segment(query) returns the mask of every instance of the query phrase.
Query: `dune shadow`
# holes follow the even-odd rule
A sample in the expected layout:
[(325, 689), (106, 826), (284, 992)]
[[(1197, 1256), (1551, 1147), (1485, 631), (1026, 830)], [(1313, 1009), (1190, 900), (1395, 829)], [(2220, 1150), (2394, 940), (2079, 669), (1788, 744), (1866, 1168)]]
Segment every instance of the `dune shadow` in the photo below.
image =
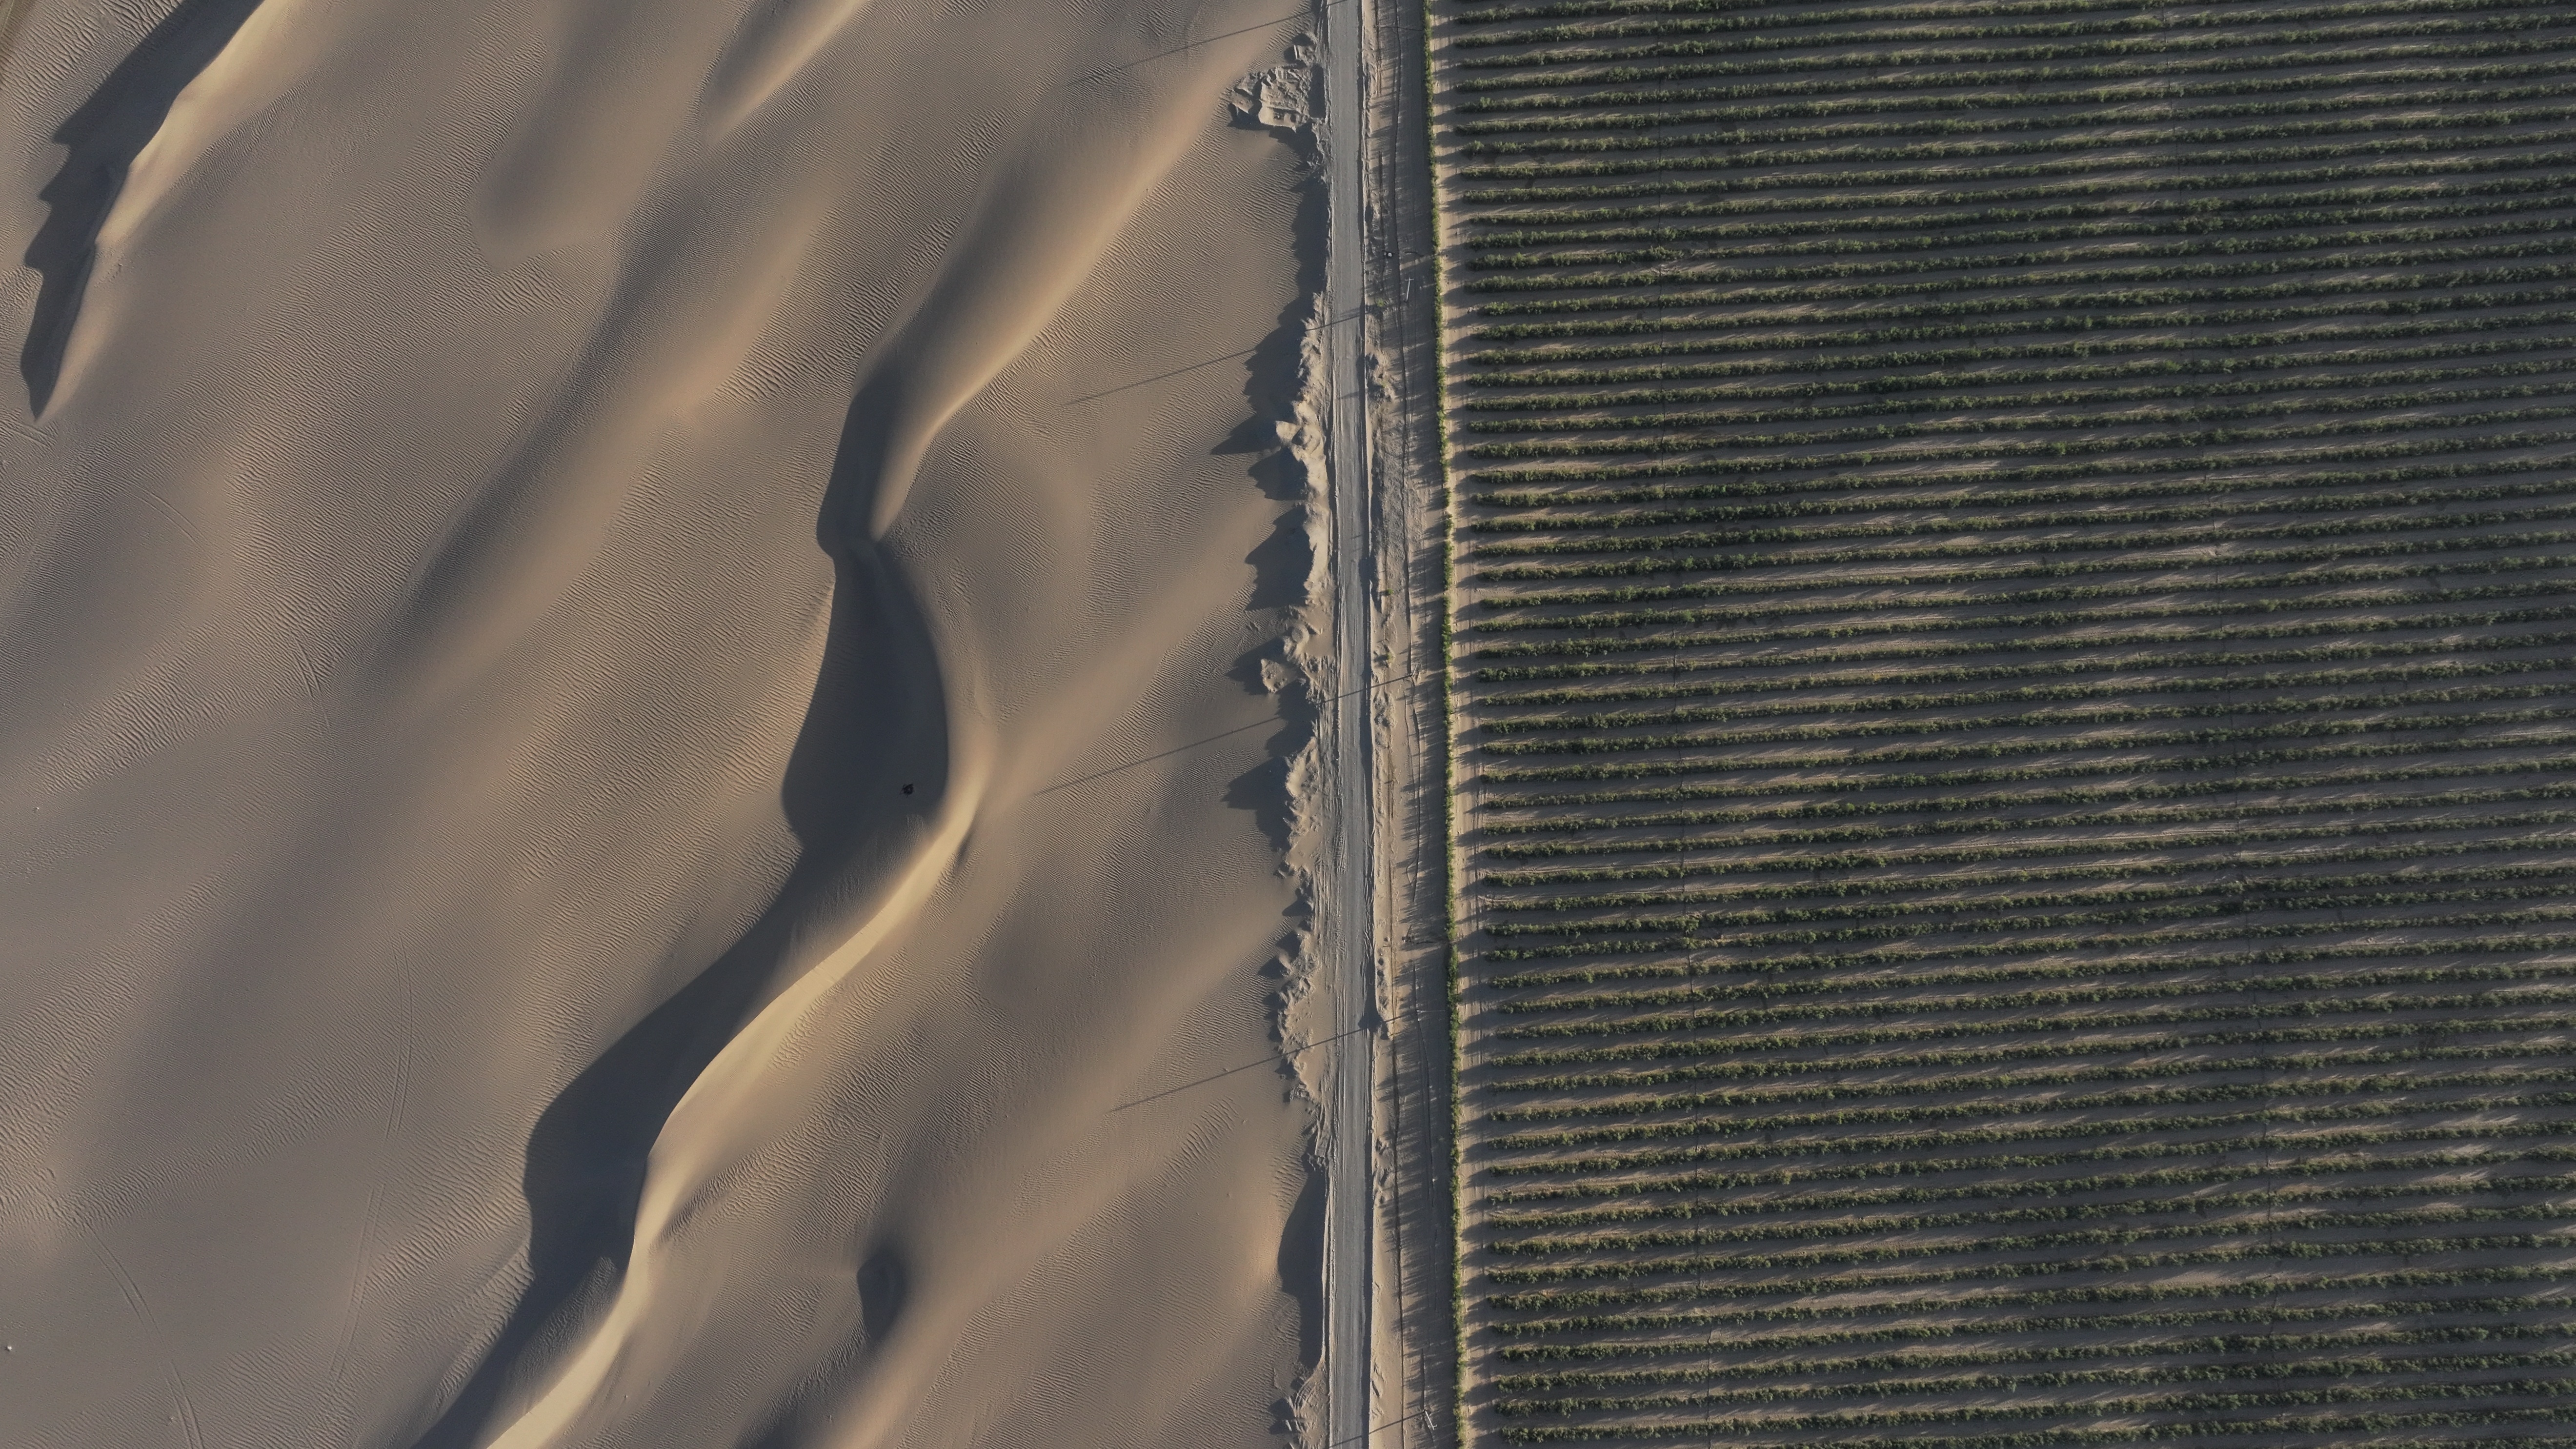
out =
[[(1266, 131), (1294, 150), (1308, 171), (1297, 187), (1297, 204), (1291, 225), (1291, 253), (1295, 266), (1295, 295), (1277, 314), (1272, 329), (1244, 353), (1246, 417), (1212, 450), (1218, 456), (1253, 454), (1246, 472), (1265, 497), (1293, 505), (1278, 513), (1270, 533), (1243, 558), (1252, 574), (1245, 610), (1284, 616), (1309, 604), (1317, 559), (1311, 528), (1315, 488), (1298, 453), (1284, 444), (1280, 429), (1294, 420), (1308, 386), (1306, 346), (1324, 283), (1329, 214), (1311, 131), (1266, 125), (1239, 109), (1231, 121), (1237, 128)], [(1271, 637), (1236, 659), (1227, 674), (1252, 692), (1276, 695), (1279, 727), (1265, 742), (1262, 761), (1229, 781), (1223, 799), (1228, 808), (1249, 812), (1273, 852), (1288, 853), (1299, 809), (1292, 793), (1294, 759), (1312, 742), (1321, 704), (1281, 637)]]
[(1323, 1349), (1323, 1290), (1324, 1216), (1327, 1180), (1321, 1170), (1310, 1172), (1290, 1211), (1277, 1253), (1276, 1265), (1282, 1288), (1297, 1304), (1299, 1311), (1298, 1363), (1303, 1366), (1319, 1363)]
[(886, 1339), (902, 1315), (910, 1297), (910, 1271), (900, 1248), (890, 1243), (881, 1243), (870, 1252), (856, 1272), (856, 1287), (859, 1296), (862, 1332), (871, 1343)]
[(62, 166), (38, 194), (50, 209), (22, 260), (40, 276), (40, 289), (21, 354), (21, 371), (28, 390), (31, 414), (41, 415), (53, 394), (94, 261), (98, 236), (138, 154), (161, 129), (178, 96), (223, 50), (262, 0), (182, 0), (117, 66), (52, 135), (68, 151)]
[[(869, 516), (892, 406), (883, 390), (869, 389), (853, 402), (821, 507), (816, 540), (833, 562), (835, 578), (827, 636), (811, 700), (784, 772), (780, 802), (800, 848), (796, 863), (764, 912), (713, 962), (623, 1034), (563, 1089), (539, 1116), (526, 1149), (522, 1183), (529, 1215), (528, 1280), (516, 1306), (456, 1396), (412, 1449), (465, 1449), (481, 1441), (506, 1398), (551, 1354), (626, 1265), (634, 1240), (649, 1154), (679, 1100), (746, 1021), (794, 952), (800, 929), (849, 905), (914, 832), (905, 827), (937, 810), (949, 777), (947, 711), (933, 642), (908, 585), (856, 522)], [(889, 1325), (905, 1294), (902, 1262), (882, 1251), (862, 1269), (861, 1298)]]

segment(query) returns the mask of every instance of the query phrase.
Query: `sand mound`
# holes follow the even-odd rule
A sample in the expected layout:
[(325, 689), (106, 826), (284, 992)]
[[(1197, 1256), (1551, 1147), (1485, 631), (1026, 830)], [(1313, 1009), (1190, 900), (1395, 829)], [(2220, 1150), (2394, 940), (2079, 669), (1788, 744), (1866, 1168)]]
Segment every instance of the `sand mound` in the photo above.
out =
[(1312, 1348), (1296, 1215), (1311, 1214), (1303, 1106), (1262, 1059), (1301, 919), (1285, 807), (1284, 641), (1309, 568), (1294, 470), (1272, 451), (1300, 346), (1299, 156), (1227, 99), (1295, 34), (1272, 5), (1086, 0), (1063, 6), (551, 0), (425, 5), (194, 0), (146, 11), (65, 2), (33, 7), (10, 33), (9, 224), (31, 249), (11, 295), (28, 389), (0, 437), (0, 922), (0, 1442), (36, 1445), (1246, 1444), (1265, 1441)]

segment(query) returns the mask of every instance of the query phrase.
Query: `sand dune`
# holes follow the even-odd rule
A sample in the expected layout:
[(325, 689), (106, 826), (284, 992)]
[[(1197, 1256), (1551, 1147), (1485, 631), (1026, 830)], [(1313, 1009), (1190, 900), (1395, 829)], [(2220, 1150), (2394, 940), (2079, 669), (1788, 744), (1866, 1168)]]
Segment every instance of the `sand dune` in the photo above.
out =
[(1307, 312), (1299, 152), (1229, 99), (1298, 33), (1249, 0), (937, 6), (900, 0), (193, 1), (138, 7), (44, 0), (9, 22), (6, 223), (30, 250), (7, 301), (26, 338), (0, 461), (0, 1423), (6, 1445), (1193, 1445), (1267, 1443), (1312, 1354), (1308, 1108), (1280, 1068), (1209, 1077), (1269, 1053), (1304, 921), (1290, 796), (1297, 614), (1311, 564), (1298, 470), (1279, 453)]

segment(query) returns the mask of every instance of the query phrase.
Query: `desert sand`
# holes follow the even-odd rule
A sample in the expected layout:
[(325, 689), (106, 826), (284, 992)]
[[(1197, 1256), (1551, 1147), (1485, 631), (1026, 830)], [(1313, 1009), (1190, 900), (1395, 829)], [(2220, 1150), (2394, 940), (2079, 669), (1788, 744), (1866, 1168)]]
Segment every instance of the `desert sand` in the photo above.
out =
[(1313, 1104), (1276, 1050), (1309, 967), (1300, 653), (1316, 526), (1286, 434), (1313, 300), (1315, 206), (1285, 89), (1247, 119), (1245, 78), (1281, 64), (1305, 21), (1271, 0), (938, 4), (923, 0), (38, 0), (8, 9), (0, 223), (28, 259), (4, 281), (23, 383), (0, 394), (0, 1444), (15, 1446), (1224, 1446), (1266, 1444), (1299, 1415), (1317, 1344)]

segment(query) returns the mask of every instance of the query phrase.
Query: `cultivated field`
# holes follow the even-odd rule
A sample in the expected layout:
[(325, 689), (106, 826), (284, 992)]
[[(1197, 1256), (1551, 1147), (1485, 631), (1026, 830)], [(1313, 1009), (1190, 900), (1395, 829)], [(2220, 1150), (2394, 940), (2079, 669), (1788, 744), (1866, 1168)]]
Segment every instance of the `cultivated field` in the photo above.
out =
[(2576, 1443), (2576, 30), (2576, 6), (2448, 0), (2241, 4), (1435, 0), (1431, 8), (1454, 511), (1466, 1421), (1470, 1441), (1980, 1446)]

